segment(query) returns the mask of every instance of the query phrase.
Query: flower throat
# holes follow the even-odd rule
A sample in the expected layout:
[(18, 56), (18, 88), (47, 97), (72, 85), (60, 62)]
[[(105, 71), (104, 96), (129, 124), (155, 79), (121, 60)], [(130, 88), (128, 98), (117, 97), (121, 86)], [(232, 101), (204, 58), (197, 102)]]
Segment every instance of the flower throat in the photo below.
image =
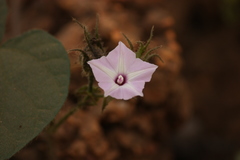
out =
[(121, 74), (117, 76), (115, 80), (115, 83), (121, 86), (121, 85), (125, 84), (126, 80), (126, 77), (123, 75)]

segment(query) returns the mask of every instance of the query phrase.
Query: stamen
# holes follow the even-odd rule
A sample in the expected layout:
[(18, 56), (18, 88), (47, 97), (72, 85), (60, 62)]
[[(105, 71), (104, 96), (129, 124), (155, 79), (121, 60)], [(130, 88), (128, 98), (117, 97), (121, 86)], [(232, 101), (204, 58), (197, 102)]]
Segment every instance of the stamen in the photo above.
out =
[(118, 76), (115, 81), (118, 85), (123, 85), (125, 82), (125, 77), (122, 75), (118, 75)]

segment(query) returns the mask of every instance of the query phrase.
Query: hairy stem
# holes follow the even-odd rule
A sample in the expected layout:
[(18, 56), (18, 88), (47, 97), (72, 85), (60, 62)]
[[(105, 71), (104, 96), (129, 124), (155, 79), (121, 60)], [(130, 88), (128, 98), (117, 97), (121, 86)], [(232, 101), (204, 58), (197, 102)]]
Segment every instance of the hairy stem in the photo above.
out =
[(88, 79), (88, 92), (91, 93), (92, 93), (93, 89), (93, 84), (94, 78), (92, 74), (89, 74)]
[(59, 122), (56, 122), (58, 123), (54, 125), (51, 130), (53, 132), (55, 132), (67, 119), (79, 109), (78, 107), (75, 107), (69, 111), (65, 116), (61, 118)]

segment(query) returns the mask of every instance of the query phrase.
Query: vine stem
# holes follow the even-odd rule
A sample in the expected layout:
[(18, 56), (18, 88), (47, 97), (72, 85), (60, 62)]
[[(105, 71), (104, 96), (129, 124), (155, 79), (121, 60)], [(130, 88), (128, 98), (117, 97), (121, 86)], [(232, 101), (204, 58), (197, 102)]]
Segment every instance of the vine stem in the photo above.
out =
[(53, 132), (55, 132), (67, 119), (79, 109), (78, 107), (75, 107), (69, 111), (65, 116), (61, 118), (59, 122), (57, 122), (57, 124), (53, 126), (54, 127), (50, 130)]
[[(81, 107), (85, 106), (86, 104), (87, 98), (88, 100), (89, 95), (85, 95), (84, 98), (83, 98), (81, 103), (79, 104), (79, 107), (75, 107), (72, 109), (65, 115), (52, 127), (51, 131), (54, 132), (64, 123), (67, 119), (79, 109), (81, 108), (80, 106), (83, 106)], [(93, 87), (94, 77), (91, 73), (88, 77), (88, 93), (92, 94), (93, 90)]]
[(86, 95), (82, 100), (82, 101), (79, 105), (78, 107), (75, 107), (69, 111), (66, 115), (63, 115), (65, 116), (61, 118), (52, 128), (51, 130), (50, 128), (50, 131), (55, 132), (66, 120), (78, 110), (81, 109), (81, 106), (85, 106), (85, 105), (88, 95)]
[(93, 84), (94, 78), (92, 74), (91, 73), (88, 77), (88, 92), (91, 93), (92, 93), (93, 88)]

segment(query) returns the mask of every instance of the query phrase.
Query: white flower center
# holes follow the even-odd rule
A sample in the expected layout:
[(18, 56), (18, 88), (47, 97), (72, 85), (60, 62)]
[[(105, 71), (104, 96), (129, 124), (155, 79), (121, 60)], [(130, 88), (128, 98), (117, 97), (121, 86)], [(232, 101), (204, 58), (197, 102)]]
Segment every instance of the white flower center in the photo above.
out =
[(126, 79), (124, 76), (120, 74), (121, 75), (118, 75), (115, 81), (115, 83), (119, 85), (123, 85), (125, 83)]

